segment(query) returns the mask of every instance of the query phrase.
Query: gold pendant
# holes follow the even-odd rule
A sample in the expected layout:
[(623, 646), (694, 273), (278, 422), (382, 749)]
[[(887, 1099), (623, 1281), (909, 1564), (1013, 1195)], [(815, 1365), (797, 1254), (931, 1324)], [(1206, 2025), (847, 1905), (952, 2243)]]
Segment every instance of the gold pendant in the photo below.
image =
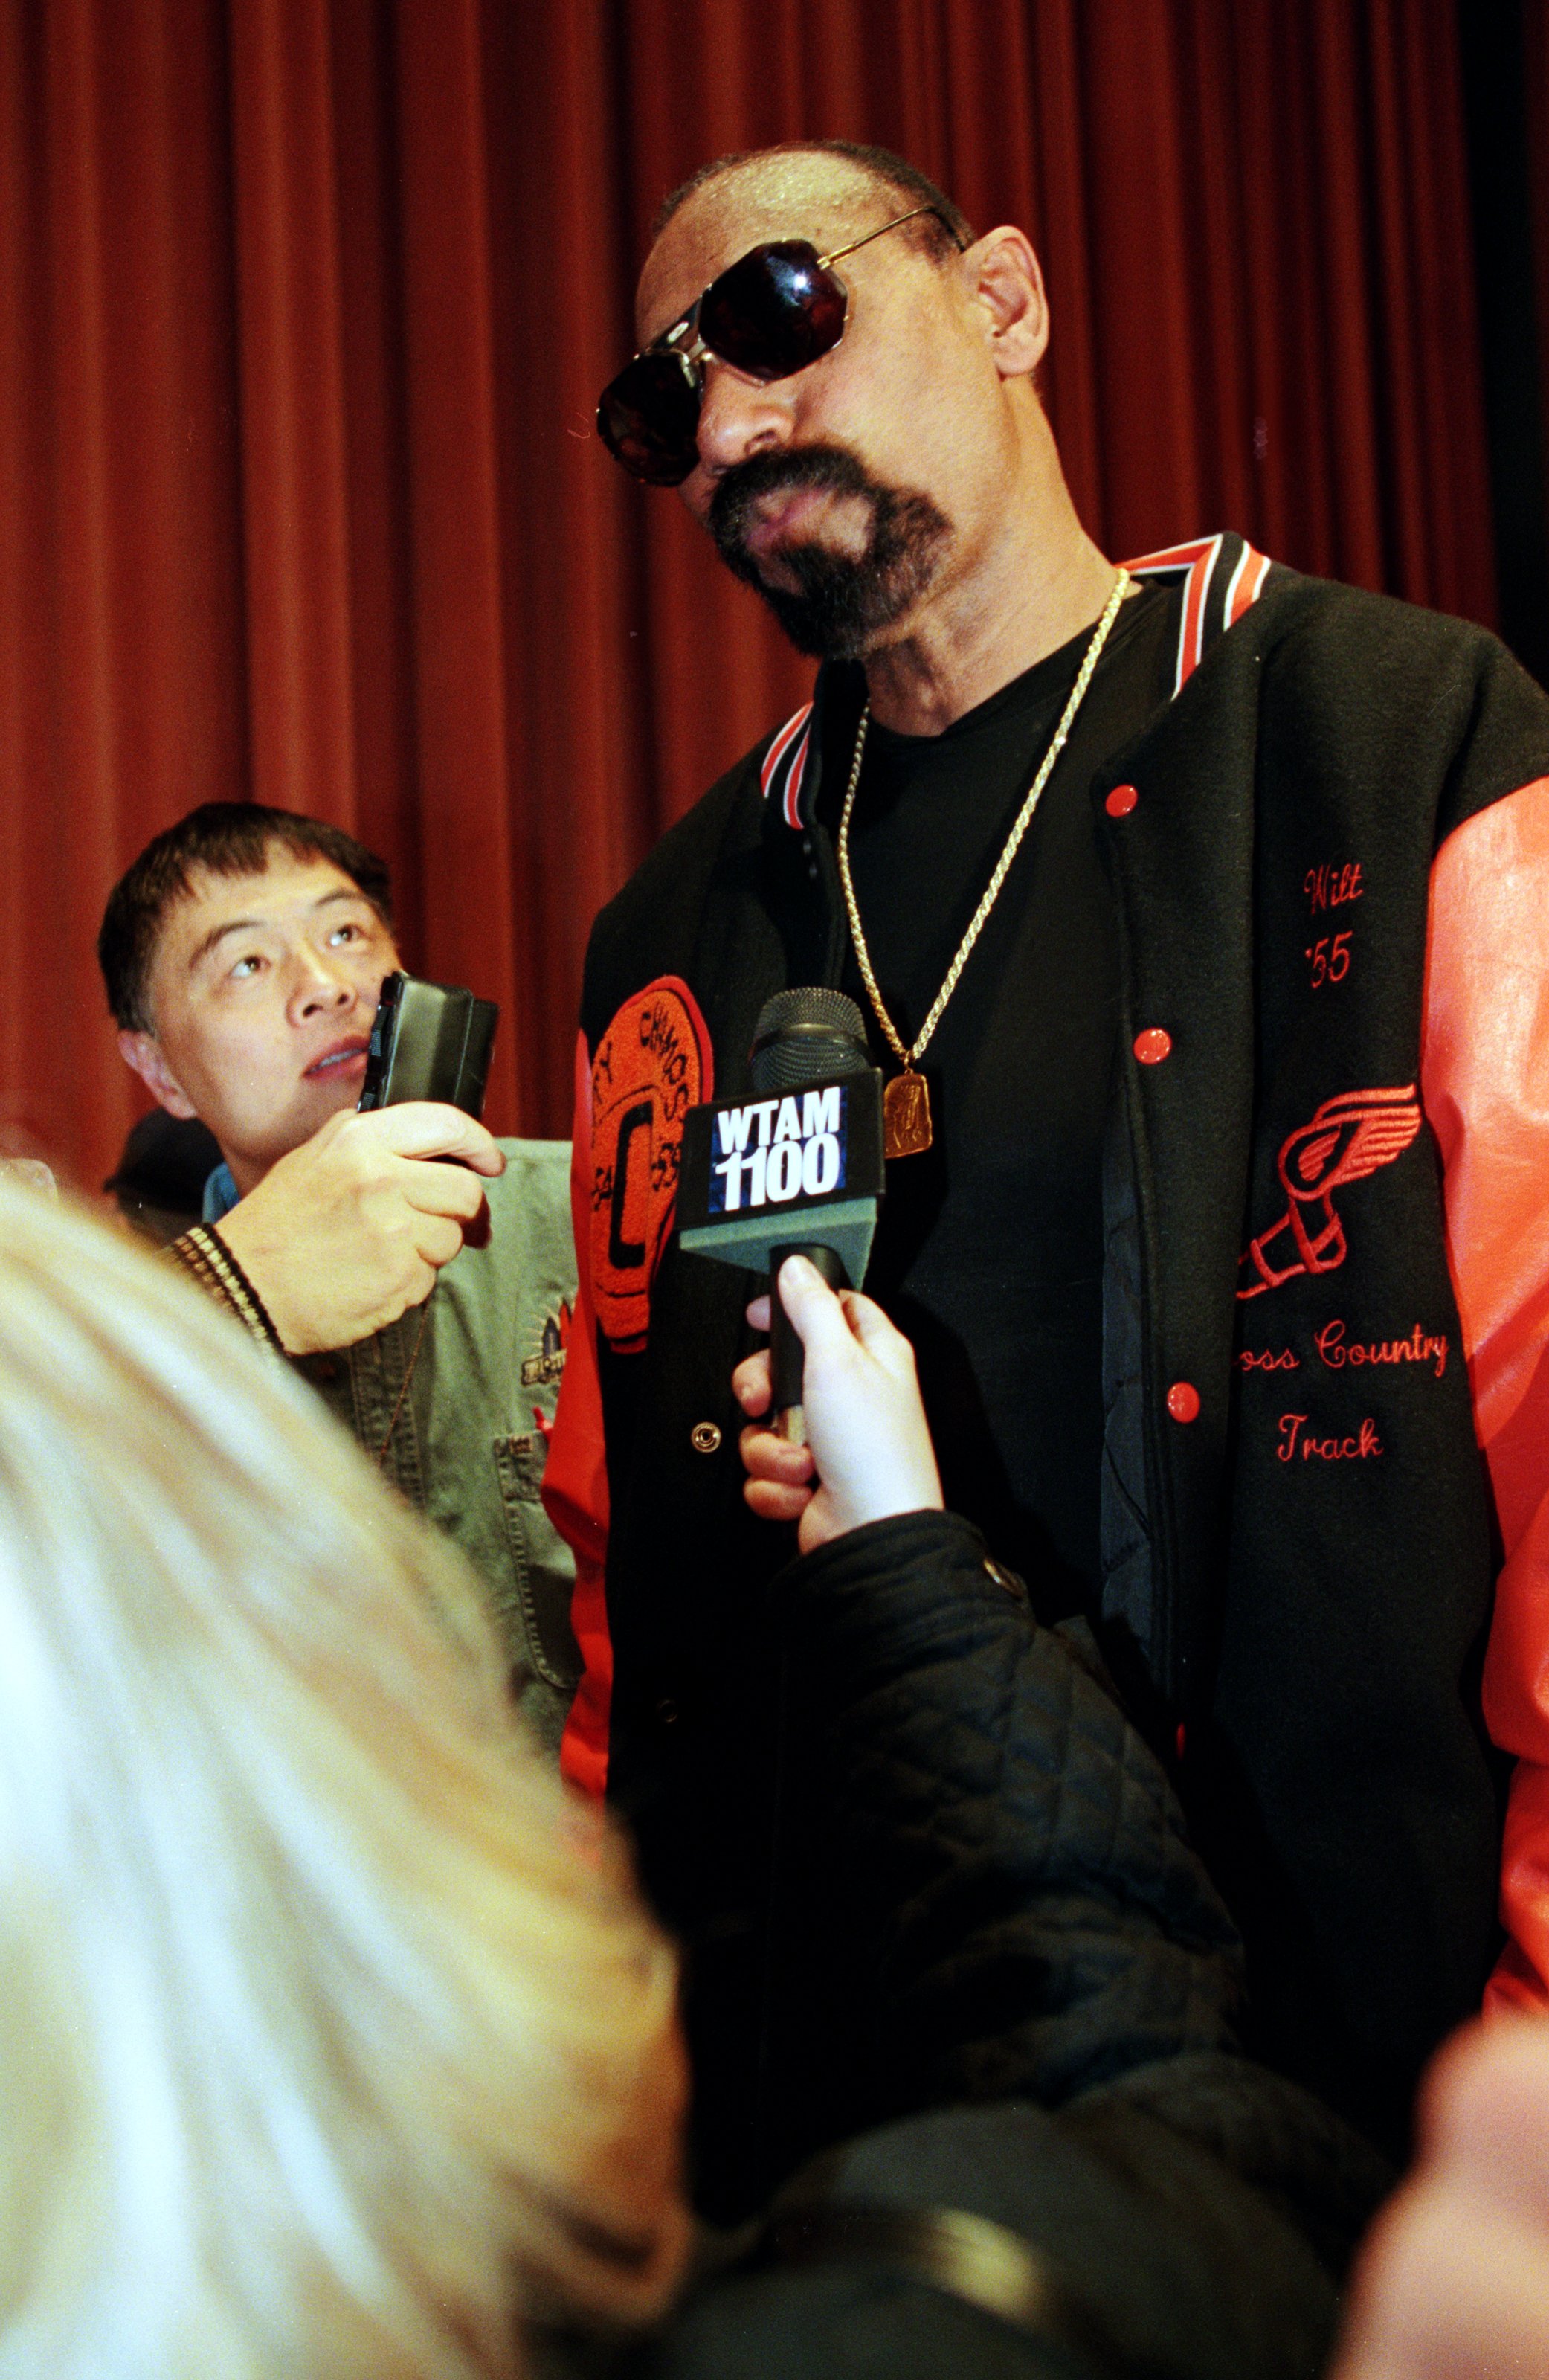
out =
[(906, 1070), (885, 1085), (883, 1101), (885, 1159), (889, 1160), (927, 1151), (932, 1145), (933, 1135), (927, 1087), (924, 1077), (909, 1066)]

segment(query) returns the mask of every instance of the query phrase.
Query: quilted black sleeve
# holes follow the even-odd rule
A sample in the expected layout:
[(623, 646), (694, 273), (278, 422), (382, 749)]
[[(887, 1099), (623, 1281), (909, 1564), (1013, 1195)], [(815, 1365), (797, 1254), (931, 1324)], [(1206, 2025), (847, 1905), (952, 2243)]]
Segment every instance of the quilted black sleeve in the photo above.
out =
[(773, 1584), (784, 1702), (784, 1754), (770, 1936), (776, 1957), (774, 2003), (768, 2013), (769, 2094), (796, 2146), (892, 2114), (953, 2100), (1027, 2095), (1052, 2107), (1101, 2080), (1180, 2051), (1231, 2047), (1240, 1950), (1230, 1922), (1184, 1834), (1181, 1815), (1162, 1770), (1100, 1679), (1063, 1637), (1042, 1630), (969, 1524), (950, 1514), (916, 1514), (858, 1530), (792, 1566)]

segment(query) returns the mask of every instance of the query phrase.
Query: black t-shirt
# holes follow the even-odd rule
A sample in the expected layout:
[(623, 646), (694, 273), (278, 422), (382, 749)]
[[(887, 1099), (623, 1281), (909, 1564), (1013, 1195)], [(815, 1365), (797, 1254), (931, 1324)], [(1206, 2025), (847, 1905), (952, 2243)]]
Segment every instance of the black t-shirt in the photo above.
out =
[[(1119, 1008), (1117, 927), (1091, 794), (1093, 775), (1143, 727), (1170, 691), (1180, 608), (1176, 590), (1151, 588), (1126, 601), (1003, 888), (923, 1058), (936, 1139), (928, 1153), (892, 1161), (866, 1287), (914, 1342), (949, 1505), (977, 1523), (998, 1557), (1027, 1574), (1045, 1618), (1093, 1606), (1099, 1574), (1098, 1503), (1103, 1417), (1101, 1393), (1102, 1150)], [(856, 897), (878, 987), (906, 1048), (936, 997), (1056, 727), (1090, 639), (1090, 628), (932, 738), (870, 727), (850, 842)], [(822, 812), (836, 832), (853, 748), (845, 730), (824, 753)], [(843, 983), (865, 1014), (877, 1062), (896, 1074), (851, 950)]]

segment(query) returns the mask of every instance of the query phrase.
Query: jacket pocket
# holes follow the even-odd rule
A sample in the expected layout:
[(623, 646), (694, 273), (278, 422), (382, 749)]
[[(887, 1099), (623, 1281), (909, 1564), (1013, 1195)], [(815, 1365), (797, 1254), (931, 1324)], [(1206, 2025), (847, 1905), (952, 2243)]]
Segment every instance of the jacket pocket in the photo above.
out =
[(531, 1665), (548, 1684), (574, 1693), (584, 1667), (570, 1622), (574, 1573), (570, 1553), (541, 1506), (540, 1490), (547, 1455), (547, 1441), (536, 1433), (494, 1439), (492, 1448), (518, 1608)]

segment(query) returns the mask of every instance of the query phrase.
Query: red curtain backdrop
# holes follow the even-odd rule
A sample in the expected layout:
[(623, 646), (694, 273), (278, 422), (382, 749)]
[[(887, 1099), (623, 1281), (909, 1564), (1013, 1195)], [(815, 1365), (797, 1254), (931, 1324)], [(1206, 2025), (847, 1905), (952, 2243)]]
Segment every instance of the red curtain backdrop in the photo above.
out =
[(6, 1143), (94, 1187), (138, 1110), (103, 1012), (92, 946), (105, 891), (145, 840), (200, 798), (246, 796), (326, 815), (382, 850), (395, 868), (409, 964), (502, 1002), (489, 1117), (497, 1129), (563, 1133), (580, 965), (589, 920), (658, 835), (739, 752), (803, 698), (809, 675), (667, 497), (631, 488), (590, 435), (595, 393), (629, 349), (631, 288), (659, 199), (707, 156), (781, 138), (834, 134), (897, 147), (948, 186), (977, 224), (1023, 223), (1044, 254), (1056, 322), (1047, 395), (1083, 516), (1116, 556), (1229, 525), (1287, 561), (1491, 621), (1494, 580), (1452, 0), (557, 0), (546, 9), (496, 0), (0, 0), (0, 1111)]
[(1542, 162), (1549, 152), (1549, 0), (1522, 0), (1523, 55), (1526, 82), (1526, 128), (1531, 188), (1531, 213), (1535, 276), (1537, 372), (1542, 412), (1545, 472), (1549, 476), (1549, 176), (1542, 169)]

